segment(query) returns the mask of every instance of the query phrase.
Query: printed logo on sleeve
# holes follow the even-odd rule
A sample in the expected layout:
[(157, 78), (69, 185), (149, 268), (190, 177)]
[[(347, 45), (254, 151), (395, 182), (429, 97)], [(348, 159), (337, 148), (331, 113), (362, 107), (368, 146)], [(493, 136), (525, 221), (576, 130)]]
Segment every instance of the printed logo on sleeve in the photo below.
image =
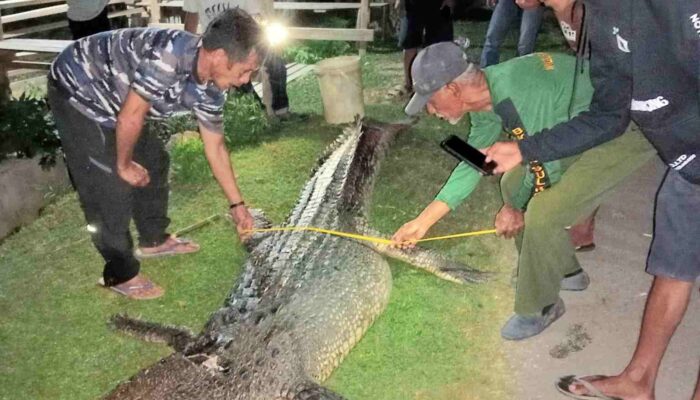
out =
[(622, 51), (626, 53), (630, 53), (629, 45), (628, 41), (623, 38), (623, 37), (619, 35), (619, 28), (613, 26), (613, 30), (612, 34), (616, 36), (617, 44), (618, 48)]
[(698, 35), (699, 37), (700, 35), (700, 17), (698, 13), (691, 15), (689, 18), (694, 29)]
[(670, 104), (670, 102), (662, 96), (655, 97), (657, 98), (646, 100), (632, 100), (631, 105), (631, 110), (633, 111), (652, 112), (659, 109), (664, 107)]
[(562, 32), (565, 37), (566, 40), (570, 42), (576, 42), (576, 38), (577, 34), (576, 30), (570, 25), (564, 21), (560, 21), (560, 27)]
[(677, 171), (679, 171), (689, 164), (691, 162), (696, 158), (696, 154), (689, 155), (685, 154), (684, 154), (679, 157), (672, 163), (669, 164), (670, 167)]
[(548, 71), (554, 70), (554, 61), (552, 57), (549, 53), (540, 52), (535, 54), (540, 58), (543, 64), (543, 68)]

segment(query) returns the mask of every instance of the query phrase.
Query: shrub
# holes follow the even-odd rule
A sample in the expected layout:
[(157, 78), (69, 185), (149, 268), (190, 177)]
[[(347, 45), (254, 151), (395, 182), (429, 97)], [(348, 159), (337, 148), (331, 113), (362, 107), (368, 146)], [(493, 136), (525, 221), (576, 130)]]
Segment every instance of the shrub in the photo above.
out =
[[(313, 64), (323, 59), (348, 54), (353, 52), (353, 47), (350, 43), (342, 41), (301, 41), (293, 45), (285, 48), (283, 56), (287, 61), (305, 64)], [(313, 26), (331, 28), (349, 28), (353, 26), (352, 20), (345, 18), (333, 16), (326, 17), (313, 20)]]
[(313, 64), (323, 59), (352, 53), (354, 48), (347, 42), (341, 41), (308, 41), (306, 42), (301, 42), (297, 45), (286, 48), (284, 52), (284, 57), (286, 60), (304, 64)]
[(181, 183), (197, 183), (207, 179), (212, 175), (204, 153), (204, 149), (202, 141), (198, 137), (185, 137), (174, 142), (170, 150), (173, 179)]
[(0, 109), (0, 161), (9, 157), (28, 158), (40, 156), (39, 162), (42, 167), (47, 168), (55, 164), (56, 158), (60, 153), (60, 141), (53, 121), (49, 112), (47, 102), (45, 98), (28, 95), (24, 93), (18, 98), (13, 98)]
[(225, 136), (226, 142), (230, 149), (238, 145), (258, 142), (260, 138), (271, 125), (264, 110), (254, 95), (233, 91), (229, 93), (224, 109), (224, 120)]
[(197, 131), (199, 130), (197, 122), (192, 112), (185, 112), (174, 115), (163, 121), (147, 121), (149, 132), (155, 132), (160, 139), (167, 143), (170, 139), (172, 135), (187, 131)]

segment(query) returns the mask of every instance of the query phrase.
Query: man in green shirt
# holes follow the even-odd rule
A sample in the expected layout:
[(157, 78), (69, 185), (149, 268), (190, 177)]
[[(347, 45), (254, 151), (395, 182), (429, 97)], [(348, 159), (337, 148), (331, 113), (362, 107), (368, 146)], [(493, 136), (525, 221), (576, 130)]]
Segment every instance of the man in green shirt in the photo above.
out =
[[(631, 130), (615, 140), (575, 157), (543, 163), (535, 162), (504, 175), (500, 182), (504, 205), (495, 217), (495, 226), (498, 234), (507, 238), (515, 237), (519, 254), (514, 313), (501, 330), (502, 337), (509, 340), (521, 340), (538, 334), (564, 313), (564, 305), (558, 294), (560, 290), (584, 290), (590, 281), (576, 259), (574, 248), (565, 230), (593, 212), (600, 203), (603, 195), (655, 155), (655, 151), (636, 129)], [(427, 112), (456, 124), (466, 113), (470, 113), (471, 126), (468, 143), (477, 148), (485, 148), (496, 142), (504, 132), (518, 139), (566, 121), (588, 109), (593, 91), (588, 75), (587, 65), (577, 72), (575, 57), (559, 54), (537, 53), (521, 57), (480, 70), (476, 65), (467, 62), (458, 46), (450, 43), (440, 43), (426, 48), (417, 57), (413, 66), (414, 88), (416, 93), (405, 109), (408, 114), (416, 114), (427, 106)], [(474, 190), (481, 177), (478, 171), (460, 162), (436, 197), (419, 216), (403, 225), (392, 238), (398, 245), (409, 247), (425, 235), (431, 226), (452, 210), (456, 209)]]

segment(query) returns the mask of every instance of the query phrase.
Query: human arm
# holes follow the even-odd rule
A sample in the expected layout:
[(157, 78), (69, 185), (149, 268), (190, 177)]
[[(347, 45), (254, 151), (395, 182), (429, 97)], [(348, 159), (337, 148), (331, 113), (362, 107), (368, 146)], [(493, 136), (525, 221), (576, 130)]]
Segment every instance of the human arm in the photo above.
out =
[(195, 34), (197, 33), (198, 24), (199, 22), (199, 18), (198, 13), (188, 12), (185, 13), (184, 24), (184, 30)]
[[(446, 182), (436, 197), (419, 216), (403, 225), (391, 238), (398, 244), (409, 241), (417, 240), (424, 236), (431, 226), (452, 210), (456, 208), (473, 192), (481, 178), (479, 172), (467, 164), (460, 162), (454, 169)], [(476, 148), (485, 147), (493, 143), (498, 137), (502, 129), (499, 118), (494, 113), (471, 113), (471, 128), (468, 143)], [(413, 247), (414, 243), (408, 243), (407, 247)]]
[(392, 237), (392, 241), (394, 241), (394, 246), (402, 248), (414, 248), (416, 240), (423, 238), (429, 229), (442, 218), (450, 212), (449, 206), (445, 203), (439, 200), (434, 200), (414, 219), (404, 224), (400, 229), (396, 231)]
[(141, 187), (146, 186), (150, 180), (148, 171), (142, 166), (133, 160), (133, 152), (141, 133), (146, 115), (150, 108), (150, 103), (140, 96), (134, 90), (130, 90), (117, 116), (116, 133), (116, 149), (117, 153), (116, 162), (117, 172), (120, 177), (132, 186)]
[[(464, 162), (460, 162), (453, 170), (448, 179), (439, 192), (435, 199), (444, 202), (453, 210), (468, 198), (476, 187), (480, 180), (481, 176), (479, 172)], [(474, 112), (469, 114), (471, 123), (470, 132), (467, 142), (473, 147), (479, 149), (485, 148), (493, 144), (499, 137), (503, 131), (501, 119), (494, 112)]]
[(589, 110), (581, 113), (572, 119), (518, 142), (498, 143), (486, 150), (487, 160), (498, 163), (495, 173), (503, 173), (524, 162), (536, 160), (542, 162), (560, 159), (577, 154), (610, 140), (622, 134), (630, 122), (631, 82), (629, 75), (631, 68), (631, 59), (627, 53), (611, 47), (608, 38), (608, 32), (601, 28), (595, 31), (596, 14), (592, 14), (590, 32), (592, 52), (590, 66), (591, 81), (594, 91)]
[(182, 8), (185, 13), (184, 22), (184, 30), (194, 34), (196, 34), (198, 29), (199, 19), (199, 14), (201, 6), (201, 0), (183, 0)]
[(441, 5), (440, 9), (445, 9), (443, 8), (447, 7), (452, 11), (454, 11), (455, 4), (455, 0), (443, 0)]
[[(234, 171), (231, 163), (229, 153), (225, 143), (223, 134), (211, 130), (200, 122), (199, 126), (205, 154), (213, 174), (229, 203), (233, 205), (241, 202), (243, 199), (237, 184)], [(244, 232), (253, 228), (253, 218), (244, 204), (231, 208), (230, 213), (235, 223), (239, 236), (245, 236)]]
[(502, 236), (507, 239), (511, 238), (518, 234), (524, 227), (524, 212), (511, 206), (508, 204), (504, 204), (495, 217), (495, 226), (497, 235)]

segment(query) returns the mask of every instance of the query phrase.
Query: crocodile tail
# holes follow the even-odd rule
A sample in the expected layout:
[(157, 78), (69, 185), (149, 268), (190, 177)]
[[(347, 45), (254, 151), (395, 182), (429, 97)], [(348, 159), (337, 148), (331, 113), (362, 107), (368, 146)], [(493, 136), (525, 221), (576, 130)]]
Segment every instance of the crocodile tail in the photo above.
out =
[(345, 400), (345, 398), (334, 392), (324, 387), (312, 382), (309, 382), (296, 387), (294, 391), (284, 398), (291, 400)]
[(394, 138), (399, 134), (409, 129), (411, 125), (405, 124), (389, 124), (377, 122), (368, 122), (357, 127), (363, 131), (359, 139), (346, 180), (344, 184), (339, 207), (346, 214), (363, 216), (372, 191), (377, 173), (381, 162)]
[(182, 351), (188, 347), (195, 340), (192, 332), (184, 328), (163, 325), (130, 317), (124, 314), (118, 314), (111, 317), (109, 323), (113, 329), (132, 335), (146, 341), (153, 342), (166, 343), (177, 351)]
[(362, 128), (362, 119), (358, 116), (353, 123), (345, 127), (340, 135), (334, 139), (334, 141), (327, 145), (322, 154), (318, 157), (315, 165), (311, 171), (310, 176), (313, 177), (318, 170), (331, 155), (335, 151), (352, 136), (357, 134), (357, 132)]

